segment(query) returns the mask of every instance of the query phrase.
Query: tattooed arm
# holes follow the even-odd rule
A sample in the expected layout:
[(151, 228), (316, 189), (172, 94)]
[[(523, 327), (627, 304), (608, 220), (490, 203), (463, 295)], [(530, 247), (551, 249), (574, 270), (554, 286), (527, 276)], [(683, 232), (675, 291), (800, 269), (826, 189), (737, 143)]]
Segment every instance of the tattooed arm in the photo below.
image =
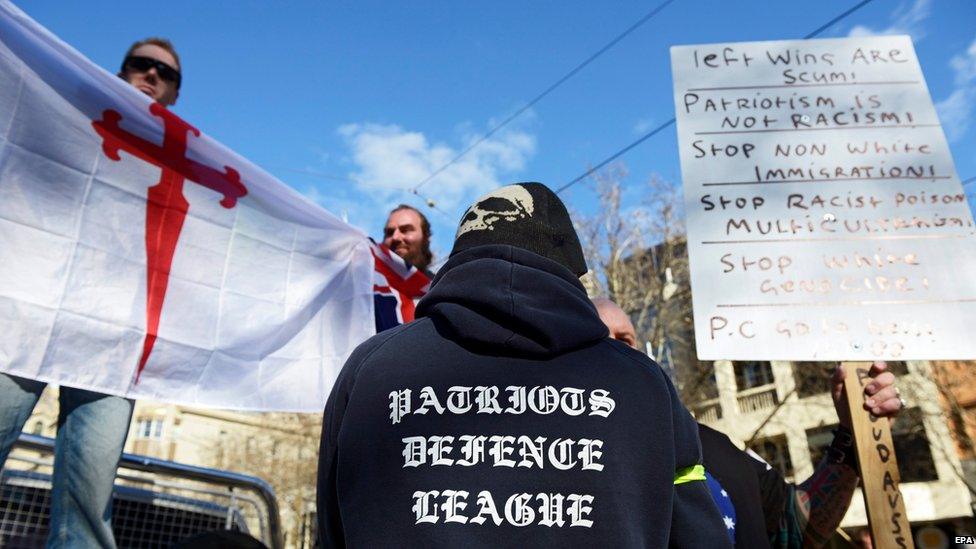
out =
[[(847, 510), (857, 485), (858, 474), (851, 430), (850, 412), (844, 393), (844, 371), (838, 366), (831, 381), (831, 391), (840, 424), (830, 448), (810, 478), (795, 487), (795, 505), (796, 525), (801, 533), (804, 547), (819, 547), (825, 544), (839, 525)], [(865, 409), (877, 416), (892, 417), (902, 410), (902, 402), (894, 385), (895, 375), (886, 371), (887, 365), (883, 362), (876, 362), (869, 373), (874, 380), (865, 387)]]
[(797, 486), (795, 490), (795, 505), (797, 525), (802, 533), (803, 547), (821, 547), (827, 542), (841, 522), (850, 504), (854, 492), (857, 487), (858, 475), (857, 471), (846, 463), (832, 463), (830, 456), (825, 456), (809, 479)]

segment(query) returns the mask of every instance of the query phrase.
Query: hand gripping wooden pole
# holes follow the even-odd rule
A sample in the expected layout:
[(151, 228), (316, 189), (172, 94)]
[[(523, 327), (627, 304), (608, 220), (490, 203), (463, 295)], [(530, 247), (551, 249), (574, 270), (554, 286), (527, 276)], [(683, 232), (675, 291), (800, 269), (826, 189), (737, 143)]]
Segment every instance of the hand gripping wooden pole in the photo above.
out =
[(864, 499), (874, 546), (885, 549), (892, 548), (915, 549), (900, 487), (900, 478), (888, 419), (875, 417), (864, 409), (864, 388), (871, 380), (869, 373), (872, 366), (871, 362), (844, 362), (845, 380), (845, 395), (848, 401)]

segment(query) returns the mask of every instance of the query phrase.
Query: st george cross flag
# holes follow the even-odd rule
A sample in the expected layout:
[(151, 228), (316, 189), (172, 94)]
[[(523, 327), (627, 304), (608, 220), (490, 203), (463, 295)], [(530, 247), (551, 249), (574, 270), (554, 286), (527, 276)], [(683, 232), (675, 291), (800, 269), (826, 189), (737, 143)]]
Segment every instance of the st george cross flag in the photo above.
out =
[(367, 236), (316, 205), (63, 43), (6, 0), (0, 0), (0, 327), (0, 372), (118, 395), (232, 409), (321, 412), (334, 379), (349, 353), (375, 331), (372, 302), (373, 261)]
[(414, 320), (416, 303), (424, 296), (429, 289), (431, 279), (428, 274), (411, 265), (394, 253), (386, 245), (376, 244), (371, 241), (372, 251), (375, 263), (374, 285), (375, 323), (377, 333)]

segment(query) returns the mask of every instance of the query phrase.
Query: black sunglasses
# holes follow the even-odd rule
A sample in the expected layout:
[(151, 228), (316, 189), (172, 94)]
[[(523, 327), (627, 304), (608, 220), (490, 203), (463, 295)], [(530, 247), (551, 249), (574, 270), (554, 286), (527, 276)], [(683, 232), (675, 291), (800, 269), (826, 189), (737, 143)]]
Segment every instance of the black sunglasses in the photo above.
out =
[(140, 72), (148, 72), (151, 68), (155, 68), (157, 73), (161, 79), (174, 83), (179, 88), (181, 81), (181, 75), (178, 70), (163, 62), (152, 58), (140, 56), (129, 56), (123, 61), (122, 70), (131, 69)]

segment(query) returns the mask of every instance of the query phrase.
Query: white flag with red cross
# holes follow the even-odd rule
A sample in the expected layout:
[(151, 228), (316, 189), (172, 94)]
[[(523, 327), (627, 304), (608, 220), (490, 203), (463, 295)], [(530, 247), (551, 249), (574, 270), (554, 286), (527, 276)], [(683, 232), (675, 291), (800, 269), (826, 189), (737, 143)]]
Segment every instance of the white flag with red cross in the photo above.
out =
[(0, 327), (0, 372), (123, 396), (235, 409), (321, 412), (334, 379), (349, 353), (373, 332), (373, 260), (366, 236), (313, 203), (66, 45), (6, 0), (0, 0)]

